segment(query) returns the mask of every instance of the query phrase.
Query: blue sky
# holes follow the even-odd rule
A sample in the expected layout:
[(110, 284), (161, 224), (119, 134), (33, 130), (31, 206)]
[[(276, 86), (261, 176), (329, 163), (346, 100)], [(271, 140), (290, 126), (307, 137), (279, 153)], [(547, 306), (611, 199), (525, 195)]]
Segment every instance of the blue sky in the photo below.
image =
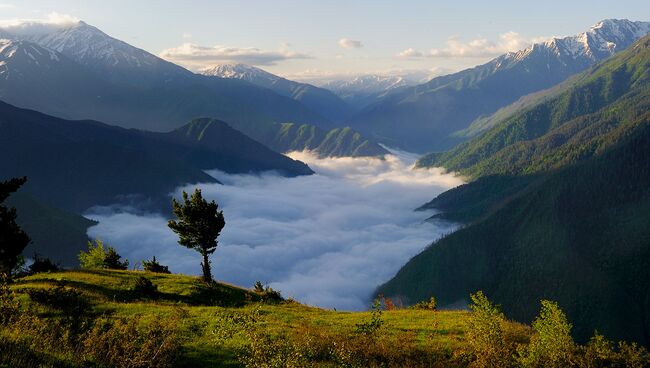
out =
[[(81, 19), (122, 40), (195, 69), (225, 61), (245, 61), (282, 75), (305, 78), (331, 75), (408, 70), (458, 70), (484, 62), (505, 50), (523, 47), (532, 41), (551, 36), (561, 36), (579, 33), (603, 18), (627, 18), (633, 20), (650, 20), (650, 5), (645, 1), (561, 1), (551, 0), (531, 2), (521, 1), (405, 1), (359, 0), (301, 1), (297, 0), (235, 1), (180, 1), (164, 0), (154, 1), (6, 0), (0, 0), (1, 19), (42, 19), (54, 12)], [(196, 54), (208, 62), (197, 62)]]

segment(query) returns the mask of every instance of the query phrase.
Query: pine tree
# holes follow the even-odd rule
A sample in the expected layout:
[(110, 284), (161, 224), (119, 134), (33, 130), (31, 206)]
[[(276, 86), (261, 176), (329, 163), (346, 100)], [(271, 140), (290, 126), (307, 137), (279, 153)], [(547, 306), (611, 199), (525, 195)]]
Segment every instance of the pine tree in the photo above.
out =
[[(29, 236), (25, 233), (15, 221), (17, 216), (16, 209), (7, 207), (0, 205), (0, 270), (0, 274), (10, 275), (12, 271), (16, 266), (25, 247), (29, 244), (30, 240)], [(6, 181), (0, 183), (0, 204), (8, 198), (10, 194), (16, 191), (26, 182), (27, 178), (16, 178)]]
[(201, 190), (197, 188), (190, 198), (186, 192), (183, 192), (183, 203), (179, 203), (174, 198), (172, 201), (172, 208), (174, 213), (178, 220), (169, 220), (168, 225), (173, 231), (179, 235), (179, 244), (188, 248), (193, 249), (200, 253), (203, 258), (202, 267), (203, 277), (206, 282), (211, 282), (212, 278), (209, 255), (214, 253), (218, 244), (217, 239), (225, 224), (223, 213), (214, 201), (208, 202), (202, 197)]

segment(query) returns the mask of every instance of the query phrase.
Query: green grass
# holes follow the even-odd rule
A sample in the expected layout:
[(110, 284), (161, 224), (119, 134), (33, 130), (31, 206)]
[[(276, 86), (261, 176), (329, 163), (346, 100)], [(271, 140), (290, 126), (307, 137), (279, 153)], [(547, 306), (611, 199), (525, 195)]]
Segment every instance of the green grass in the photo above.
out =
[[(39, 274), (18, 279), (12, 286), (23, 303), (30, 304), (27, 290), (52, 288), (62, 281), (68, 287), (78, 290), (90, 301), (94, 312), (114, 318), (125, 318), (140, 316), (145, 320), (160, 319), (183, 312), (183, 324), (193, 333), (187, 334), (183, 341), (183, 355), (180, 361), (185, 367), (215, 366), (234, 367), (239, 366), (235, 356), (245, 342), (243, 337), (230, 339), (225, 343), (215, 343), (211, 331), (219, 326), (220, 317), (232, 312), (251, 312), (258, 309), (261, 318), (255, 327), (272, 336), (299, 335), (304, 328), (331, 334), (353, 334), (357, 324), (368, 321), (371, 317), (371, 312), (352, 312), (328, 310), (307, 306), (291, 301), (274, 304), (262, 304), (256, 301), (259, 296), (250, 290), (231, 285), (220, 283), (211, 288), (202, 283), (199, 278), (182, 275), (157, 274), (141, 271), (75, 270), (62, 272)], [(470, 313), (463, 311), (434, 311), (403, 309), (382, 312), (382, 336), (393, 337), (406, 333), (410, 334), (418, 348), (454, 351), (465, 346), (464, 337)], [(161, 296), (155, 301), (139, 299), (131, 290), (137, 278), (144, 275), (157, 285)], [(509, 322), (506, 327), (515, 335), (525, 338), (530, 334), (528, 326)]]

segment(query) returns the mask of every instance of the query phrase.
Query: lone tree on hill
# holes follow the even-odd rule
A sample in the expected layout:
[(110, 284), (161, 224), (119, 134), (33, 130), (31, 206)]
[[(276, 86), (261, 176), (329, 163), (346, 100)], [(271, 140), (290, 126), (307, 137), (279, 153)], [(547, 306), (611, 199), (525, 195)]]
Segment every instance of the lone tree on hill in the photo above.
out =
[[(29, 244), (30, 240), (28, 236), (15, 221), (17, 216), (15, 208), (10, 208), (0, 205), (0, 270), (0, 274), (10, 275), (18, 263), (21, 254), (25, 247)], [(0, 183), (0, 204), (8, 198), (10, 194), (16, 191), (26, 182), (27, 178), (16, 178), (6, 181)]]
[(200, 253), (203, 257), (202, 267), (203, 277), (206, 282), (211, 282), (212, 278), (209, 255), (214, 253), (218, 244), (217, 239), (225, 225), (223, 212), (219, 210), (218, 204), (213, 201), (208, 202), (202, 197), (201, 190), (197, 188), (194, 193), (190, 196), (183, 190), (183, 203), (179, 203), (174, 198), (172, 201), (172, 208), (174, 213), (178, 220), (169, 220), (168, 225), (175, 233), (179, 235), (179, 244), (188, 248), (193, 249)]

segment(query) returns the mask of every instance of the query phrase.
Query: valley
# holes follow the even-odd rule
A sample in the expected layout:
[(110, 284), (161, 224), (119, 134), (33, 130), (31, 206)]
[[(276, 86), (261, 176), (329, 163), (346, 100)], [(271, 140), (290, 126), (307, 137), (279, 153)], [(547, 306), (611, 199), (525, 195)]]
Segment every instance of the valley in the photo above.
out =
[(393, 367), (536, 368), (650, 367), (650, 9), (636, 0), (604, 4), (550, 0), (543, 8), (527, 4), (434, 4), (407, 0), (400, 8), (365, 0), (346, 5), (287, 0), (247, 3), (198, 0), (190, 7), (172, 1), (156, 4), (124, 2), (26, 0), (18, 4), (0, 3), (0, 227), (0, 368), (63, 367)]

